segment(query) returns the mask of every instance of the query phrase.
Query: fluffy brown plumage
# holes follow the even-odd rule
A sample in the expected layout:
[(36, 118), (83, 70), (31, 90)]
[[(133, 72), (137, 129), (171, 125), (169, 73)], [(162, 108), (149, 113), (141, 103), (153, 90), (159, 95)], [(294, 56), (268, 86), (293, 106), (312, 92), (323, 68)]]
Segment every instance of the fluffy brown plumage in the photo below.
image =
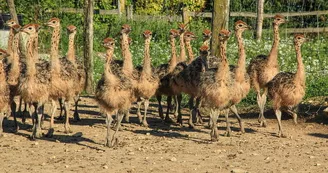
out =
[(5, 63), (4, 61), (6, 57), (10, 56), (9, 55), (5, 50), (1, 49), (0, 50), (0, 136), (2, 136), (3, 128), (3, 120), (5, 116), (6, 111), (9, 109), (10, 101), (10, 91), (8, 83), (6, 81)]
[[(264, 108), (266, 101), (266, 84), (279, 72), (278, 59), (277, 61), (278, 55), (278, 50), (280, 38), (279, 37), (279, 26), (284, 23), (285, 23), (285, 21), (284, 17), (280, 15), (276, 15), (274, 18), (273, 24), (274, 36), (273, 44), (270, 52), (268, 56), (264, 55), (260, 55), (251, 60), (247, 70), (251, 80), (251, 84), (257, 93), (257, 101), (260, 109), (259, 120), (261, 126), (266, 126), (266, 123), (263, 112), (264, 112)], [(261, 94), (261, 90), (263, 87), (264, 91), (262, 95)]]
[(32, 117), (36, 123), (33, 128), (32, 138), (38, 138), (42, 136), (41, 129), (41, 118), (43, 115), (43, 104), (48, 100), (49, 96), (50, 73), (50, 68), (49, 63), (36, 63), (34, 56), (33, 44), (35, 36), (37, 35), (37, 30), (35, 24), (29, 24), (24, 26), (21, 30), (29, 35), (26, 46), (27, 53), (26, 60), (26, 71), (21, 73), (18, 90), (23, 100), (28, 103), (33, 103), (35, 107), (35, 111), (37, 112), (37, 121), (33, 115)]
[[(224, 29), (219, 32), (220, 51), (221, 61), (217, 69), (210, 69), (200, 74), (200, 84), (199, 82), (200, 91), (204, 99), (204, 101), (209, 107), (213, 109), (220, 110), (228, 108), (230, 104), (230, 99), (233, 94), (231, 88), (234, 84), (234, 81), (229, 70), (229, 65), (226, 56), (226, 47), (227, 41), (230, 36), (230, 32)], [(212, 124), (211, 139), (216, 141), (218, 136), (217, 131), (217, 120), (218, 114), (212, 112), (211, 115)]]
[[(141, 117), (139, 117), (140, 122), (145, 126), (149, 126), (146, 119), (147, 111), (149, 104), (149, 100), (155, 93), (159, 85), (159, 80), (158, 76), (154, 73), (153, 74), (153, 70), (151, 66), (150, 47), (150, 43), (152, 36), (152, 32), (148, 30), (147, 30), (143, 32), (143, 36), (145, 40), (144, 56), (144, 60), (142, 68), (142, 71), (140, 71), (140, 75), (138, 81), (136, 91), (137, 96), (143, 99), (144, 99), (144, 104), (145, 106), (143, 119), (141, 120)], [(140, 107), (138, 109), (140, 112)]]
[[(106, 146), (111, 147), (115, 144), (116, 140), (115, 135), (120, 125), (123, 115), (120, 113), (129, 110), (131, 104), (135, 99), (134, 87), (132, 83), (130, 78), (127, 77), (123, 74), (119, 77), (112, 73), (111, 68), (111, 62), (114, 51), (115, 43), (112, 38), (107, 38), (103, 41), (103, 45), (107, 50), (107, 56), (105, 65), (104, 72), (101, 79), (99, 80), (97, 85), (95, 97), (101, 109), (106, 115), (107, 134), (106, 139)], [(116, 131), (112, 136), (111, 124), (113, 120), (112, 115), (116, 111), (120, 112), (116, 115), (119, 116), (118, 120), (118, 124), (116, 127)]]
[(50, 55), (51, 63), (51, 81), (50, 86), (49, 97), (53, 100), (51, 117), (50, 124), (50, 128), (47, 135), (51, 136), (53, 132), (54, 115), (56, 110), (57, 105), (53, 102), (61, 97), (64, 101), (64, 107), (66, 115), (66, 119), (64, 127), (65, 127), (65, 132), (67, 133), (71, 132), (69, 121), (69, 101), (71, 101), (75, 95), (76, 91), (75, 89), (78, 77), (77, 71), (74, 64), (69, 60), (65, 57), (63, 58), (59, 58), (59, 50), (58, 52), (60, 37), (60, 20), (57, 18), (51, 18), (46, 24), (53, 29), (51, 41), (51, 50)]
[(280, 72), (267, 84), (269, 97), (272, 98), (273, 104), (273, 108), (275, 112), (278, 121), (279, 129), (278, 136), (281, 137), (287, 137), (283, 132), (281, 122), (281, 109), (284, 109), (293, 116), (295, 124), (297, 123), (297, 114), (291, 110), (294, 107), (300, 103), (305, 94), (305, 72), (304, 65), (302, 61), (301, 50), (301, 46), (305, 40), (304, 35), (296, 34), (294, 37), (294, 43), (296, 52), (297, 64), (297, 69), (296, 73), (286, 72)]

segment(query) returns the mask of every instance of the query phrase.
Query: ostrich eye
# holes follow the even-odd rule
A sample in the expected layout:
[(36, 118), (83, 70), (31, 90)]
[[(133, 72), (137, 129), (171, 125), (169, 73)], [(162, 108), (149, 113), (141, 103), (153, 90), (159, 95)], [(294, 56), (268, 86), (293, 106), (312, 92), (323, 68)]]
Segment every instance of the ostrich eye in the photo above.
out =
[(276, 19), (279, 21), (280, 19), (281, 18)]
[(57, 23), (55, 22), (57, 21), (52, 21), (53, 24)]
[(14, 24), (14, 22), (11, 22), (11, 24)]
[(0, 53), (0, 55), (3, 55), (3, 53)]
[(244, 25), (240, 24), (239, 23), (239, 27), (242, 27)]
[(32, 30), (32, 27), (27, 28), (30, 30)]

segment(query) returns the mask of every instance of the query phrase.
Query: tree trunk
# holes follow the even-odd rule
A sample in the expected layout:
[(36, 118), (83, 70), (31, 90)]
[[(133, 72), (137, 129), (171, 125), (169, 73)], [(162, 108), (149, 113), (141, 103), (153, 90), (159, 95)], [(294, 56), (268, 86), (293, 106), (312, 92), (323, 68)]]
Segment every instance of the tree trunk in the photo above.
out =
[(14, 0), (7, 0), (8, 7), (10, 12), (11, 18), (12, 19), (16, 21), (16, 23), (19, 23), (17, 15), (15, 8)]
[(86, 70), (86, 92), (89, 94), (93, 94), (94, 92), (93, 79), (93, 70), (94, 68), (93, 59), (93, 18), (94, 4), (93, 0), (85, 0), (84, 15), (85, 15), (84, 24), (84, 63)]
[(211, 54), (217, 57), (219, 57), (219, 55), (220, 53), (218, 48), (219, 44), (218, 36), (221, 29), (227, 29), (228, 25), (227, 27), (229, 16), (229, 4), (230, 0), (214, 0), (213, 4), (212, 23), (212, 35), (211, 50)]
[(256, 36), (256, 40), (259, 41), (261, 40), (262, 34), (263, 19), (264, 7), (264, 0), (258, 0), (257, 13), (257, 23)]

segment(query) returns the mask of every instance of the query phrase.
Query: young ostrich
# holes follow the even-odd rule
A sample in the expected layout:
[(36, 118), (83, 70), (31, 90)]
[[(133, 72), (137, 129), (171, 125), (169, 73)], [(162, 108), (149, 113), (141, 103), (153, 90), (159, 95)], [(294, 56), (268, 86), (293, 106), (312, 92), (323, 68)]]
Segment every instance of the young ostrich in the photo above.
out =
[(304, 65), (302, 61), (301, 50), (301, 46), (305, 40), (304, 35), (296, 34), (294, 37), (294, 44), (296, 52), (297, 65), (297, 69), (296, 73), (286, 72), (280, 72), (267, 84), (269, 97), (272, 98), (273, 104), (273, 108), (275, 112), (276, 117), (278, 121), (279, 128), (278, 137), (287, 137), (283, 132), (281, 122), (281, 109), (285, 109), (288, 113), (292, 114), (294, 119), (294, 123), (297, 124), (297, 114), (290, 109), (299, 104), (302, 100), (305, 94), (305, 72)]
[(70, 133), (71, 131), (69, 121), (69, 102), (75, 95), (77, 86), (77, 82), (78, 76), (77, 71), (73, 63), (65, 57), (60, 59), (59, 60), (58, 50), (60, 38), (60, 20), (57, 18), (51, 18), (47, 23), (48, 26), (53, 28), (52, 36), (51, 41), (51, 50), (50, 55), (51, 63), (50, 61), (51, 67), (51, 80), (49, 92), (49, 97), (53, 100), (52, 105), (52, 111), (51, 115), (50, 126), (47, 136), (51, 137), (54, 131), (53, 127), (54, 123), (54, 116), (57, 106), (54, 101), (60, 98), (64, 100), (64, 110), (66, 115), (65, 118), (65, 133)]
[(3, 121), (6, 112), (9, 107), (10, 103), (10, 91), (9, 86), (6, 81), (6, 76), (4, 64), (4, 59), (8, 57), (9, 55), (5, 50), (1, 49), (0, 50), (0, 137), (2, 136), (3, 130)]
[[(69, 40), (68, 49), (66, 57), (74, 66), (74, 67), (77, 71), (77, 78), (75, 82), (75, 87), (73, 88), (77, 90), (75, 90), (74, 103), (75, 107), (73, 116), (75, 121), (80, 121), (80, 118), (78, 113), (78, 109), (79, 95), (85, 88), (85, 84), (86, 76), (85, 69), (82, 63), (79, 61), (78, 60), (75, 53), (75, 46), (74, 44), (75, 36), (77, 32), (77, 28), (73, 25), (69, 25), (68, 27), (67, 25), (67, 31), (69, 35)], [(60, 117), (57, 119), (61, 119), (63, 118), (62, 111), (63, 113), (62, 99), (59, 99), (61, 114), (60, 112)]]
[[(171, 106), (172, 96), (172, 91), (169, 85), (170, 79), (169, 81), (169, 77), (166, 77), (172, 73), (176, 66), (178, 61), (176, 51), (175, 39), (180, 35), (179, 31), (175, 29), (170, 29), (169, 39), (171, 47), (171, 57), (169, 61), (169, 63), (162, 64), (156, 69), (156, 73), (160, 79), (159, 87), (158, 88), (156, 92), (156, 97), (158, 101), (158, 108), (159, 116), (167, 122), (169, 123), (174, 122), (170, 119), (169, 115), (169, 111), (170, 111), (169, 107), (167, 107), (167, 112), (165, 117), (164, 119), (162, 105), (161, 103), (162, 95), (167, 95), (167, 104)], [(175, 115), (177, 115), (179, 110), (175, 110)], [(179, 100), (175, 99), (176, 103)], [(178, 109), (178, 106), (176, 106), (176, 109)]]
[(37, 33), (38, 24), (27, 24), (20, 30), (28, 34), (28, 39), (26, 45), (27, 54), (26, 57), (26, 71), (22, 73), (20, 77), (18, 90), (23, 100), (28, 103), (33, 103), (37, 118), (35, 122), (35, 114), (32, 115), (32, 119), (34, 123), (33, 127), (32, 138), (39, 138), (42, 136), (41, 129), (41, 118), (43, 115), (43, 109), (44, 103), (48, 100), (49, 96), (50, 73), (50, 68), (48, 63), (42, 64), (37, 62), (34, 56), (33, 43)]
[[(149, 100), (155, 93), (159, 85), (159, 79), (157, 75), (152, 72), (151, 62), (150, 51), (150, 43), (152, 36), (152, 32), (148, 30), (147, 30), (143, 32), (143, 36), (145, 39), (144, 56), (144, 60), (142, 68), (142, 70), (139, 77), (137, 88), (137, 95), (143, 99), (144, 99), (144, 106), (145, 106), (143, 119), (141, 120), (141, 117), (139, 117), (140, 122), (142, 122), (143, 125), (147, 127), (148, 125), (146, 118), (148, 106), (149, 106)], [(138, 110), (140, 111), (139, 107)]]
[[(123, 74), (123, 73), (118, 76), (113, 73), (111, 69), (111, 63), (114, 51), (115, 41), (111, 38), (107, 38), (103, 40), (103, 45), (107, 50), (107, 55), (106, 62), (104, 66), (104, 73), (99, 81), (97, 85), (95, 97), (101, 109), (106, 115), (107, 134), (106, 137), (106, 146), (111, 147), (115, 145), (116, 140), (115, 135), (119, 128), (123, 116), (122, 112), (128, 111), (130, 107), (132, 102), (136, 99), (134, 93), (133, 94), (134, 87), (130, 79)], [(113, 120), (112, 115), (116, 111), (118, 111), (117, 115), (118, 122), (115, 133), (112, 136), (111, 124)]]
[(218, 110), (226, 109), (229, 105), (231, 98), (234, 94), (231, 88), (234, 84), (234, 81), (229, 70), (229, 66), (226, 55), (226, 51), (227, 41), (230, 36), (230, 32), (224, 29), (219, 32), (219, 44), (221, 60), (221, 63), (218, 64), (218, 68), (214, 69), (210, 69), (200, 74), (199, 79), (199, 89), (202, 96), (206, 104), (215, 111), (212, 111), (210, 115), (212, 124), (211, 129), (211, 140), (216, 141), (218, 136), (217, 127), (217, 121), (218, 115), (220, 111)]
[[(278, 59), (278, 50), (280, 38), (279, 35), (279, 26), (284, 23), (285, 23), (285, 21), (284, 17), (280, 15), (275, 15), (277, 16), (274, 16), (273, 26), (274, 36), (273, 44), (270, 52), (268, 56), (264, 55), (260, 55), (250, 61), (247, 71), (249, 75), (251, 80), (251, 84), (255, 90), (257, 94), (257, 102), (259, 106), (260, 110), (259, 118), (260, 126), (266, 126), (266, 122), (264, 116), (264, 108), (266, 101), (266, 97), (267, 91), (266, 85), (279, 71), (279, 67), (277, 57)], [(261, 87), (264, 91), (262, 95), (261, 94)]]

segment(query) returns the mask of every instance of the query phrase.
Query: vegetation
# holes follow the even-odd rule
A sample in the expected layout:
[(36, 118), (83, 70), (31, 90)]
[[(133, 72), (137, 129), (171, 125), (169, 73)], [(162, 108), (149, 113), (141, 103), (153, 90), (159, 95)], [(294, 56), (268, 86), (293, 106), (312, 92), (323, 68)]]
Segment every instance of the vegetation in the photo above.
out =
[[(133, 55), (134, 64), (137, 65), (142, 62), (143, 54), (143, 40), (141, 36), (142, 31), (146, 29), (153, 31), (153, 38), (151, 46), (151, 53), (153, 65), (157, 66), (162, 63), (166, 63), (170, 56), (170, 50), (168, 42), (168, 31), (172, 28), (177, 28), (177, 22), (161, 21), (140, 21), (128, 20), (112, 15), (103, 15), (95, 14), (94, 21), (94, 37), (95, 65), (94, 77), (98, 80), (103, 70), (103, 59), (98, 56), (98, 52), (105, 52), (100, 43), (102, 39), (109, 36), (114, 37), (118, 40), (117, 34), (122, 24), (126, 23), (130, 24), (133, 30), (130, 36), (133, 40), (131, 47), (131, 51)], [(63, 13), (59, 11), (59, 7), (83, 8), (83, 1), (69, 0), (58, 0), (55, 4), (53, 0), (15, 0), (17, 13), (22, 15), (24, 24), (32, 22), (43, 23), (52, 17), (60, 17), (62, 24), (62, 31), (64, 31), (66, 26), (70, 24), (76, 25), (78, 29), (76, 49), (79, 57), (82, 57), (83, 44), (82, 39), (83, 15)], [(301, 46), (307, 73), (307, 90), (306, 97), (328, 95), (328, 60), (326, 56), (328, 53), (328, 39), (326, 34), (314, 34), (312, 35), (307, 35), (308, 42)], [(281, 33), (281, 42), (279, 52), (279, 63), (283, 71), (296, 71), (296, 57), (291, 35), (285, 33), (284, 27), (328, 26), (326, 20), (327, 16), (310, 16), (308, 17), (297, 17), (289, 18), (289, 23), (282, 26)], [(145, 0), (128, 1), (128, 4), (134, 4), (136, 14), (180, 14), (182, 6), (192, 10), (210, 11), (212, 7), (209, 1), (202, 0), (192, 1), (193, 3), (187, 0), (177, 0), (169, 1), (173, 5), (167, 5), (161, 8), (165, 0), (156, 0), (146, 1), (154, 3), (154, 8), (148, 8), (150, 4), (145, 4)], [(326, 0), (307, 1), (291, 0), (280, 0), (278, 1), (266, 1), (265, 8), (265, 13), (273, 13), (291, 11), (305, 11), (328, 10), (328, 4), (324, 2)], [(253, 32), (248, 30), (245, 34), (245, 40), (247, 57), (247, 61), (259, 54), (267, 54), (270, 50), (272, 42), (272, 35), (271, 21), (266, 19), (264, 25), (263, 42), (256, 42), (253, 38)], [(196, 18), (191, 20), (188, 28), (198, 36), (197, 40), (192, 42), (194, 51), (197, 55), (200, 44), (202, 43), (201, 33), (204, 28), (210, 28), (210, 21)], [(230, 6), (230, 11), (241, 11), (256, 12), (256, 0), (233, 0)], [(45, 28), (40, 31), (40, 52), (49, 52), (50, 38), (50, 34), (49, 29)], [(236, 63), (238, 52), (236, 40), (233, 36), (229, 41), (228, 45), (228, 56), (230, 63)], [(102, 9), (113, 9), (117, 8), (114, 0), (97, 0), (95, 3), (95, 8)], [(235, 21), (241, 19), (252, 26), (255, 26), (255, 19), (239, 17), (230, 18), (229, 30), (233, 30), (232, 26)], [(68, 36), (66, 32), (62, 32), (62, 36), (60, 48), (64, 56), (67, 50)], [(255, 94), (251, 92), (248, 97), (244, 99), (244, 103), (256, 104), (256, 99)], [(9, 12), (4, 1), (0, 1), (0, 11)], [(115, 54), (116, 58), (121, 58), (120, 49), (118, 45)], [(55, 10), (50, 14), (49, 10)]]

